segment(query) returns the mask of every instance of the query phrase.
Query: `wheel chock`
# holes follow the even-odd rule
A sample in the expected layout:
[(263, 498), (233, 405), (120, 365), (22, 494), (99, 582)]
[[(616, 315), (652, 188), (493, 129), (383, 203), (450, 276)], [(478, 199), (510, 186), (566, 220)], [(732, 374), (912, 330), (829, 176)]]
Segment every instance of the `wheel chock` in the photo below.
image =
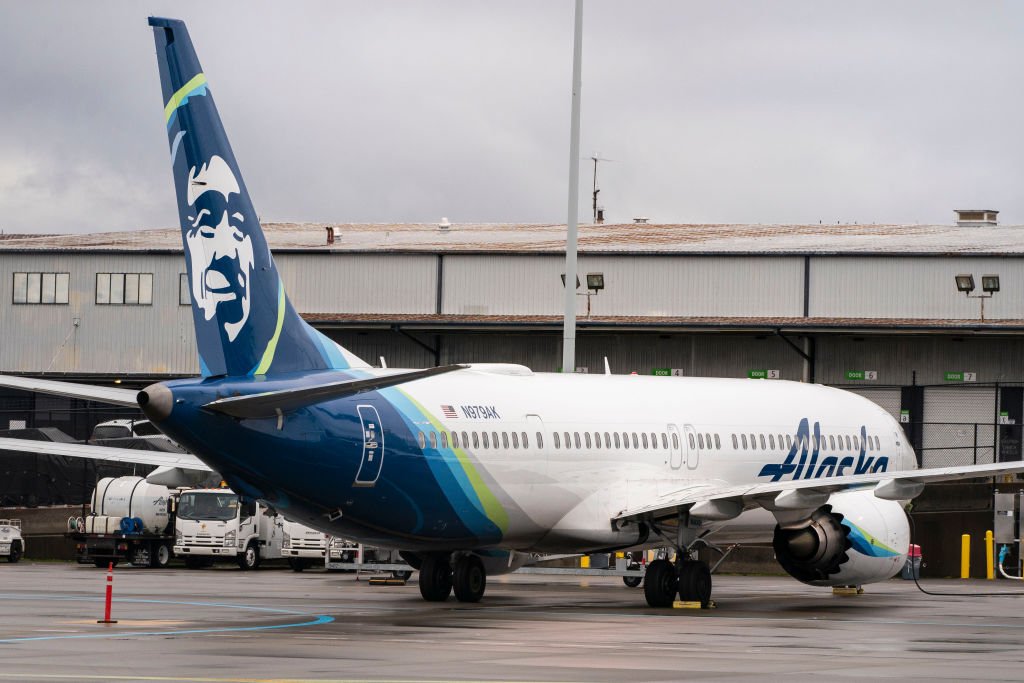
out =
[(716, 603), (710, 600), (706, 606), (699, 601), (687, 601), (675, 600), (671, 606), (675, 609), (713, 609), (717, 607)]
[(386, 578), (380, 577), (382, 578), (370, 578), (367, 583), (372, 586), (406, 586), (406, 580), (399, 578), (394, 578), (392, 577)]
[(864, 590), (862, 586), (833, 586), (833, 595), (842, 596), (849, 596), (860, 595), (864, 593)]

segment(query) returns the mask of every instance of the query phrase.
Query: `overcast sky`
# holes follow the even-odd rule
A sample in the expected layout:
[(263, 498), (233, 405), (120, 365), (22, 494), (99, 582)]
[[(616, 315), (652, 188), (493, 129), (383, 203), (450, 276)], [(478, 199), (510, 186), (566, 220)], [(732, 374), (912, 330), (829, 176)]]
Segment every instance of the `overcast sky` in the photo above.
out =
[[(0, 231), (9, 232), (85, 232), (175, 226), (176, 214), (149, 13), (186, 19), (256, 207), (264, 220), (346, 222), (536, 222), (566, 222), (573, 0), (250, 2), (117, 1), (87, 2), (0, 2)], [(1024, 223), (1024, 87), (1024, 3), (979, 0), (902, 2), (585, 0), (581, 157), (599, 153), (601, 196), (609, 222), (643, 215), (656, 222), (951, 222), (953, 208), (998, 208), (1003, 223)], [(581, 221), (590, 222), (591, 164), (581, 160)]]

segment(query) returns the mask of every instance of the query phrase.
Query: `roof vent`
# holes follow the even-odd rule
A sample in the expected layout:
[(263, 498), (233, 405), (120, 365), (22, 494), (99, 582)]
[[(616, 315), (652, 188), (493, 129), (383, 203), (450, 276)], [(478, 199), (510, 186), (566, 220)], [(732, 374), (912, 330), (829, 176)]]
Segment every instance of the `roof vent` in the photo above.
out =
[(438, 228), (442, 230), (446, 230), (450, 228), (451, 224), (447, 217), (442, 217), (438, 224)]
[(636, 217), (632, 219), (635, 224), (647, 224), (650, 218), (646, 217)]
[(335, 240), (335, 230), (333, 226), (325, 226), (326, 234), (326, 244), (330, 245), (334, 244)]
[(958, 209), (955, 210), (957, 226), (970, 226), (997, 225), (997, 218), (999, 211), (988, 209), (974, 209), (970, 210)]

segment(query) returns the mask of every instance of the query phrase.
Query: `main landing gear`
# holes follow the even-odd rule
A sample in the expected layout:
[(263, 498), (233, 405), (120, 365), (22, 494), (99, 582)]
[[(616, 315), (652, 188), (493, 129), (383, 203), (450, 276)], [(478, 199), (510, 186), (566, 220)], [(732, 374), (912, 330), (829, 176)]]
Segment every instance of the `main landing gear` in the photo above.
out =
[(419, 586), (422, 597), (427, 601), (440, 602), (447, 600), (454, 588), (455, 597), (461, 602), (479, 602), (484, 594), (486, 586), (486, 573), (482, 562), (478, 556), (470, 554), (461, 555), (454, 557), (448, 554), (430, 554), (423, 557), (419, 573)]
[(711, 573), (706, 562), (694, 560), (684, 560), (673, 563), (665, 559), (652, 561), (648, 566), (644, 581), (644, 591), (646, 600), (651, 607), (671, 607), (678, 594), (680, 600), (686, 602), (699, 602), (705, 609), (710, 603), (712, 586)]

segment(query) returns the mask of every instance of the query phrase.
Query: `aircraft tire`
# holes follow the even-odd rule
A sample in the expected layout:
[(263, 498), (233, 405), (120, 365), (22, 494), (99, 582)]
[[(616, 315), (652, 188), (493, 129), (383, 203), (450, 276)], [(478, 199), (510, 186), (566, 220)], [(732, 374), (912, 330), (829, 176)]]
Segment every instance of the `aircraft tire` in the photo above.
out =
[(479, 602), (483, 596), (486, 588), (486, 574), (481, 559), (475, 555), (467, 555), (458, 559), (455, 566), (453, 585), (456, 598), (461, 602)]
[(442, 602), (446, 600), (452, 591), (453, 585), (453, 577), (448, 555), (432, 555), (423, 556), (422, 564), (420, 569), (419, 586), (423, 599), (432, 602)]
[(679, 589), (680, 599), (684, 601), (699, 602), (705, 607), (709, 606), (712, 589), (712, 579), (708, 565), (701, 561), (685, 561), (681, 568), (679, 580)]
[(646, 571), (644, 581), (644, 589), (645, 597), (649, 606), (658, 608), (671, 607), (675, 599), (679, 584), (679, 579), (674, 566), (667, 560), (661, 559), (650, 563)]

